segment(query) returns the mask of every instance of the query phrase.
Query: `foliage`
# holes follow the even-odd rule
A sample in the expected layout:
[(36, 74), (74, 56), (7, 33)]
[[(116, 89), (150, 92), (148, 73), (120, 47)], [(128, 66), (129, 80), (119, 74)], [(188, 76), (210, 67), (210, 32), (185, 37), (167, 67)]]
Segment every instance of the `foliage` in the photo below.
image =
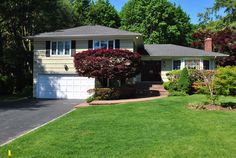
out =
[(0, 74), (8, 77), (13, 78), (14, 81), (8, 88), (12, 90), (10, 93), (21, 92), (26, 85), (32, 85), (33, 54), (31, 41), (27, 40), (25, 37), (37, 34), (37, 33), (55, 30), (73, 26), (73, 12), (69, 0), (42, 1), (40, 0), (23, 0), (19, 1), (13, 0), (2, 0), (0, 4), (0, 70)]
[(198, 82), (203, 82), (204, 80), (203, 75), (202, 77), (202, 72), (200, 71), (205, 71), (205, 70), (191, 69), (188, 70), (189, 74), (190, 81), (191, 83)]
[(120, 18), (117, 12), (114, 7), (110, 4), (109, 0), (99, 0), (95, 2), (97, 3), (92, 3), (92, 4), (89, 11), (89, 20), (90, 24), (97, 24), (106, 26), (116, 28), (120, 27)]
[(212, 38), (213, 44), (213, 49), (214, 51), (223, 52), (230, 55), (235, 55), (236, 53), (236, 34), (232, 29), (228, 28), (223, 28), (225, 29), (215, 32), (214, 32), (207, 30), (198, 30), (192, 34), (192, 37), (194, 40), (192, 44), (193, 47), (203, 49), (204, 47), (204, 40), (207, 38)]
[(91, 96), (86, 99), (86, 102), (89, 103), (95, 100), (95, 99), (94, 95)]
[(185, 67), (181, 72), (180, 77), (178, 83), (178, 88), (180, 91), (188, 94), (190, 91), (190, 87), (191, 85), (189, 76), (188, 71), (187, 67), (186, 69)]
[(218, 32), (214, 32), (207, 30), (198, 30), (192, 34), (193, 41), (192, 46), (196, 48), (203, 49), (204, 47), (204, 40), (209, 37), (212, 38), (213, 46), (213, 51), (229, 54), (230, 56), (218, 59), (217, 62), (220, 66), (232, 65), (236, 65), (235, 57), (236, 55), (236, 32), (235, 32), (231, 29), (227, 27), (222, 30), (216, 31)]
[(173, 70), (171, 71), (166, 74), (169, 81), (173, 81), (179, 79), (181, 71), (182, 70)]
[(13, 90), (11, 84), (13, 84), (14, 81), (13, 81), (12, 77), (4, 75), (1, 75), (0, 73), (0, 95), (7, 95), (11, 94), (11, 93)]
[(170, 82), (165, 82), (164, 81), (163, 86), (166, 90), (170, 90), (169, 89)]
[(139, 73), (140, 69), (140, 65), (141, 57), (138, 53), (132, 52), (128, 50), (114, 49), (95, 49), (97, 50), (92, 50), (84, 51), (80, 53), (76, 53), (74, 57), (74, 61), (75, 67), (78, 73), (83, 76), (90, 77), (106, 78), (113, 79), (123, 79), (132, 77)]
[[(215, 0), (214, 6), (210, 8), (207, 8), (205, 12), (198, 15), (200, 18), (201, 23), (208, 23), (214, 20), (215, 19), (219, 19), (223, 20), (226, 24), (232, 24), (230, 23), (235, 22), (236, 16), (236, 1), (234, 0)], [(222, 10), (227, 14), (223, 17), (218, 13), (222, 11)]]
[(74, 0), (70, 2), (72, 3), (71, 4), (73, 9), (70, 11), (73, 11), (75, 16), (74, 17), (74, 24), (79, 25), (86, 25), (90, 24), (89, 11), (90, 13), (91, 5), (92, 5), (91, 0)]
[(216, 87), (218, 94), (223, 95), (236, 95), (236, 67), (234, 66), (229, 66), (225, 67), (220, 67), (217, 69), (215, 81)]
[(33, 96), (32, 92), (33, 94), (33, 87), (31, 86), (26, 86), (26, 88), (25, 86), (20, 94), (21, 96), (26, 97), (32, 97)]
[(215, 76), (215, 71), (202, 71), (202, 74), (204, 78), (204, 82), (207, 88), (207, 95), (210, 100), (211, 100), (211, 104), (214, 105), (216, 105), (216, 100), (218, 99), (218, 95), (216, 91)]
[(105, 100), (122, 99), (126, 99), (134, 97), (135, 93), (135, 89), (132, 87), (122, 87), (120, 88), (96, 88), (95, 90), (95, 94), (94, 96), (95, 100)]
[(161, 43), (159, 44), (166, 43), (170, 43), (182, 45), (187, 45), (189, 37), (189, 32), (191, 32), (191, 28), (190, 19), (183, 11), (179, 6), (177, 7), (173, 4), (165, 0), (150, 0), (146, 1), (142, 0), (129, 0), (122, 9), (120, 14), (121, 18), (121, 27), (122, 29), (131, 31), (138, 32), (144, 35), (144, 39), (145, 43)]
[(187, 96), (188, 94), (182, 91), (170, 91), (169, 96)]

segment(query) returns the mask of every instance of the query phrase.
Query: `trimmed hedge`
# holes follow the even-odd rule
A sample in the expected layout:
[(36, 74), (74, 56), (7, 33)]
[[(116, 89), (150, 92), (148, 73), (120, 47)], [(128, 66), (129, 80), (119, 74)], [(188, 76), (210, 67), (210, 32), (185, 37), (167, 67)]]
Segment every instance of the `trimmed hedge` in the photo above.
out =
[(94, 96), (95, 100), (107, 100), (124, 99), (133, 98), (135, 96), (136, 90), (134, 87), (123, 87), (119, 88), (97, 88), (96, 87)]

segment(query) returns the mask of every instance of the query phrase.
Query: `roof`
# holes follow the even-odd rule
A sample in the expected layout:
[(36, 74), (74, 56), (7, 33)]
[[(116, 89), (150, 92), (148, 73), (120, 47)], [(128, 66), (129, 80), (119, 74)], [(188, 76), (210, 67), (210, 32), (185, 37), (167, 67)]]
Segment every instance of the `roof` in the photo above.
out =
[(204, 56), (208, 57), (223, 56), (228, 56), (228, 55), (220, 53), (214, 52), (208, 52), (204, 51), (204, 50), (187, 47), (171, 44), (146, 44), (148, 45), (144, 45), (146, 52), (151, 56), (156, 56), (173, 57), (181, 57), (179, 56), (192, 57)]
[(142, 36), (140, 35), (142, 34), (133, 32), (125, 31), (118, 29), (107, 27), (99, 25), (86, 25), (88, 26), (83, 26), (67, 29), (59, 30), (52, 32), (47, 32), (38, 34), (34, 36), (30, 36), (29, 38), (36, 38), (61, 37), (82, 37), (101, 36)]

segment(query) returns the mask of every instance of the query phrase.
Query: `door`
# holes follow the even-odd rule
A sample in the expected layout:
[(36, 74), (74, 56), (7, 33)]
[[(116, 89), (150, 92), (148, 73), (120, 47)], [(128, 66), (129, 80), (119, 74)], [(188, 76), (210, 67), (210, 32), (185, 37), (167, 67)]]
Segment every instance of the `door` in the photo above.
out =
[(37, 83), (36, 96), (38, 98), (42, 98), (61, 99), (85, 99), (92, 95), (87, 92), (87, 91), (94, 88), (95, 86), (95, 79), (93, 78), (81, 77), (74, 75), (39, 75), (37, 79)]
[(160, 82), (162, 81), (161, 76), (161, 61), (143, 61), (142, 64), (141, 79), (143, 81), (147, 81)]

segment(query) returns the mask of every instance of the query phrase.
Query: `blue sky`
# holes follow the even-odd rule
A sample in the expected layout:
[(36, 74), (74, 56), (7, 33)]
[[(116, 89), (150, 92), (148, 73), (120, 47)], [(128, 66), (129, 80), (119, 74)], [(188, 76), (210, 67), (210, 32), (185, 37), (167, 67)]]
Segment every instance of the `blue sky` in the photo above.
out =
[[(189, 15), (193, 24), (197, 24), (198, 23), (198, 19), (197, 14), (200, 13), (204, 12), (206, 8), (212, 7), (214, 3), (214, 0), (168, 0), (171, 2), (176, 4), (177, 6), (180, 5), (183, 10)], [(110, 2), (119, 12), (123, 6), (128, 0), (110, 0)]]

